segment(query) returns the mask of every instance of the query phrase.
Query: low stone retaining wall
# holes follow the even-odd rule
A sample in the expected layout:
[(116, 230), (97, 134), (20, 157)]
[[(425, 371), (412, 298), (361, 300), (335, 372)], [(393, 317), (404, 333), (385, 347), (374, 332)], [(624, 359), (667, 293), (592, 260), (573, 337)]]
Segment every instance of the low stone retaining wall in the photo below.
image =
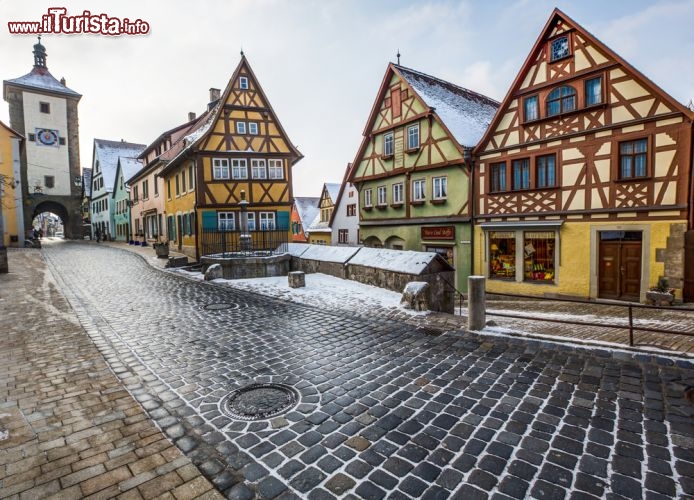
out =
[(221, 266), (224, 279), (238, 279), (257, 278), (279, 276), (285, 276), (289, 273), (292, 259), (289, 254), (282, 254), (264, 257), (245, 257), (241, 256), (224, 258), (215, 256), (210, 256), (202, 257), (200, 261), (202, 265), (202, 271), (204, 274), (208, 267), (214, 264), (218, 264)]

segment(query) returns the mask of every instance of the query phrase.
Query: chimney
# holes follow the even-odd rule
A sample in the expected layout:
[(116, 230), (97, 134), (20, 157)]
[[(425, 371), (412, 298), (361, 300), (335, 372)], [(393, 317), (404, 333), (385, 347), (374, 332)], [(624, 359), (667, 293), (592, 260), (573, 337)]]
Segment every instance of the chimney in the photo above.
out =
[(196, 113), (194, 112), (189, 112), (188, 115), (188, 121), (192, 121), (196, 119)]
[(66, 80), (63, 76), (60, 80), (60, 83), (64, 86), (66, 86)]
[(209, 89), (210, 97), (210, 102), (212, 102), (216, 101), (220, 99), (221, 93), (220, 89), (215, 88), (211, 88)]

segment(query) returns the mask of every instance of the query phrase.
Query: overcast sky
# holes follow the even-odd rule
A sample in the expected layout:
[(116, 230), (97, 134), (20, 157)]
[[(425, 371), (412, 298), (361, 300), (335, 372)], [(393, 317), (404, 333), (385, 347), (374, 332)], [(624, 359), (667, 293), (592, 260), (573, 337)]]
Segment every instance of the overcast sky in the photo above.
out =
[[(294, 195), (318, 197), (323, 182), (341, 182), (347, 163), (354, 160), (364, 127), (388, 63), (401, 51), (401, 64), (501, 100), (556, 5), (684, 105), (694, 98), (694, 0), (647, 1), (643, 0), (396, 1), (360, 0), (201, 0), (35, 1), (0, 0), (0, 76), (3, 80), (20, 77), (32, 70), (34, 36), (9, 35), (7, 21), (39, 21), (50, 7), (66, 7), (68, 15), (80, 15), (85, 9), (119, 18), (142, 19), (151, 25), (148, 35), (112, 37), (94, 34), (44, 36), (48, 68), (57, 79), (65, 76), (68, 86), (83, 95), (79, 106), (81, 167), (91, 167), (93, 138), (149, 143), (159, 134), (186, 121), (189, 110), (200, 114), (208, 102), (210, 86), (223, 89), (238, 63), (242, 48), (290, 139), (305, 156), (294, 168)], [(2, 102), (0, 120), (9, 124), (8, 105)]]

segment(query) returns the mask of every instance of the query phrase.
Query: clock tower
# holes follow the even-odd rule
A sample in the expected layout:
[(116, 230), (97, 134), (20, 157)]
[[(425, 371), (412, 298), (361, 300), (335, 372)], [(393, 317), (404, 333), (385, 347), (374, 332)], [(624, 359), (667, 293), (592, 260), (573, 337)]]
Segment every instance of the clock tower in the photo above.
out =
[(62, 219), (66, 238), (82, 238), (81, 195), (82, 191), (79, 155), (78, 106), (81, 95), (66, 86), (65, 79), (57, 80), (48, 70), (46, 63), (46, 50), (39, 37), (38, 43), (33, 46), (34, 64), (32, 71), (22, 77), (3, 81), (3, 95), (9, 106), (10, 126), (24, 135), (26, 147), (21, 157), (21, 184), (25, 229), (31, 229), (34, 217), (43, 212), (52, 212)]

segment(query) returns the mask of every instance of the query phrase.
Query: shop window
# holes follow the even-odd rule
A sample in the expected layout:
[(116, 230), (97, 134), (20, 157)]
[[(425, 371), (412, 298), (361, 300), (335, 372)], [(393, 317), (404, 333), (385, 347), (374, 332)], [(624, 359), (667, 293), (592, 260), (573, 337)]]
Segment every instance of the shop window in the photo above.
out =
[(515, 232), (511, 231), (497, 232), (490, 232), (489, 239), (489, 279), (515, 279), (516, 267), (516, 243)]
[(524, 232), (524, 281), (541, 282), (554, 282), (555, 274), (555, 233), (551, 231), (549, 232)]

